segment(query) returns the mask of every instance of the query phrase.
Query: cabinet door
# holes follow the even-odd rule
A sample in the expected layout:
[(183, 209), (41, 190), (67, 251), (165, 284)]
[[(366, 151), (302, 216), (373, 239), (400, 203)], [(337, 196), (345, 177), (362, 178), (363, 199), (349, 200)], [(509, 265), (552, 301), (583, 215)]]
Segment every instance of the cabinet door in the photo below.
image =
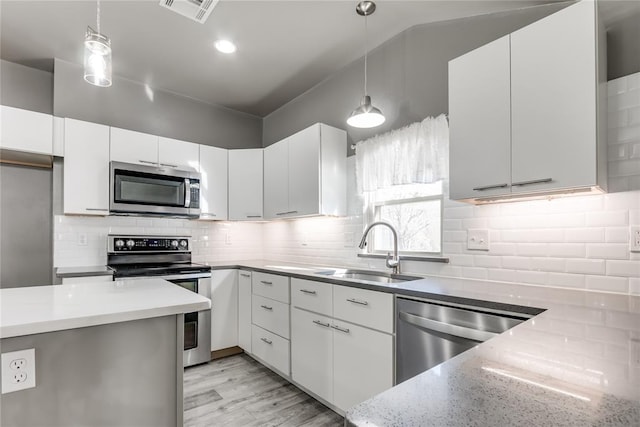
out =
[(263, 149), (229, 150), (229, 219), (234, 220), (262, 220), (263, 202)]
[(159, 137), (158, 142), (158, 161), (160, 165), (179, 169), (190, 168), (198, 171), (200, 170), (199, 161), (199, 145), (189, 142), (163, 137)]
[(510, 45), (508, 35), (449, 62), (449, 111), (450, 133), (450, 198), (456, 200), (509, 194), (511, 179), (511, 147), (510, 65)]
[(334, 332), (333, 338), (334, 360), (334, 404), (343, 411), (393, 386), (393, 340), (391, 335), (375, 331), (345, 322), (333, 320)]
[(297, 133), (289, 138), (288, 150), (289, 166), (289, 215), (300, 216), (320, 213), (320, 125), (316, 124)]
[(201, 181), (200, 186), (200, 204), (201, 212), (200, 219), (227, 220), (228, 200), (228, 150), (209, 146), (201, 145), (199, 147)]
[(294, 308), (291, 311), (291, 372), (293, 380), (328, 402), (332, 402), (333, 396), (333, 332), (330, 326), (332, 322), (330, 318)]
[(289, 159), (288, 146), (290, 137), (269, 146), (264, 149), (264, 216), (268, 219), (272, 219), (285, 217), (289, 211)]
[(110, 144), (110, 157), (112, 161), (117, 161), (131, 163), (157, 165), (158, 161), (158, 138), (157, 136), (129, 130), (111, 127)]
[(238, 274), (238, 344), (246, 353), (251, 353), (251, 327), (252, 319), (251, 315), (252, 307), (252, 299), (251, 271), (240, 270)]
[(6, 106), (1, 106), (0, 113), (0, 148), (18, 151), (42, 154), (51, 155), (53, 151), (53, 117), (50, 115)]
[(64, 183), (64, 214), (109, 215), (109, 127), (97, 124), (70, 119), (65, 119), (65, 151), (63, 179)]
[(527, 192), (596, 185), (596, 107), (597, 103), (596, 50), (596, 4), (591, 1), (581, 1), (511, 34), (512, 124), (512, 192)]
[(211, 309), (211, 351), (224, 349), (238, 345), (238, 290), (236, 270), (212, 270)]

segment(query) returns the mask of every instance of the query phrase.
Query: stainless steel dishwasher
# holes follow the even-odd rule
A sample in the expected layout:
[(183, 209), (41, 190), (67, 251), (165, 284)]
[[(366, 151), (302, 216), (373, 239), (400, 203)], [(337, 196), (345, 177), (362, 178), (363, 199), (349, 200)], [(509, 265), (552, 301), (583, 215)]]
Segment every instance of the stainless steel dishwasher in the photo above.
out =
[(515, 326), (534, 315), (495, 309), (478, 307), (462, 304), (401, 297), (396, 297), (396, 385), (437, 365)]

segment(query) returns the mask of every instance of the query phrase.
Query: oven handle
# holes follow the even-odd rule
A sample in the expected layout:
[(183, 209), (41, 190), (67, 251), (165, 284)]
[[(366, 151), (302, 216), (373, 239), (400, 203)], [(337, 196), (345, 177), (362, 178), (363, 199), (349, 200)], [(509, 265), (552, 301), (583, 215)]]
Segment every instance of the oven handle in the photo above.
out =
[(457, 337), (479, 342), (483, 342), (500, 334), (464, 327), (437, 321), (412, 314), (404, 312), (399, 312), (399, 318), (404, 321), (413, 325), (424, 329), (438, 332)]
[(209, 271), (205, 273), (179, 274), (174, 275), (158, 276), (146, 276), (124, 277), (118, 278), (115, 280), (138, 280), (155, 278), (159, 279), (168, 280), (197, 279), (206, 278), (211, 278), (211, 274)]

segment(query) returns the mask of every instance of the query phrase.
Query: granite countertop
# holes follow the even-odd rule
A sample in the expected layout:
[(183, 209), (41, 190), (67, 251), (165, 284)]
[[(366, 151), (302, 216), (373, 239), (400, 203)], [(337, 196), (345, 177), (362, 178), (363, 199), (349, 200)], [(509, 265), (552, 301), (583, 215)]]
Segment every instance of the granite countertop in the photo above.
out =
[(206, 310), (211, 307), (211, 300), (161, 279), (142, 279), (136, 280), (93, 283), (89, 287), (85, 284), (58, 285), (0, 289), (0, 338), (6, 338), (135, 320)]
[(110, 267), (102, 265), (103, 266), (92, 266), (70, 267), (60, 267), (56, 268), (56, 276), (60, 278), (81, 277), (97, 276), (108, 275), (113, 275), (113, 271)]
[(480, 426), (561, 425), (640, 426), (640, 296), (635, 296), (478, 280), (432, 277), (410, 282), (391, 284), (361, 283), (345, 279), (336, 279), (313, 273), (332, 267), (259, 260), (240, 261), (207, 263), (214, 268), (243, 268), (418, 297), (468, 303), (483, 301), (482, 305), (489, 306), (493, 303), (546, 310), (540, 314), (502, 334), (352, 408), (346, 413), (346, 424), (350, 426)]

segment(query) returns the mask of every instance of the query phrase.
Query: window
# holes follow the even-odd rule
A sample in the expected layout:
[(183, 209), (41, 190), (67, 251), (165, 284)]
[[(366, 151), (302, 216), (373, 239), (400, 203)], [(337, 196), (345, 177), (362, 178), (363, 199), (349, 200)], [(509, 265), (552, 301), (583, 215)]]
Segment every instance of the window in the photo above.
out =
[[(399, 251), (405, 254), (426, 255), (440, 255), (442, 251), (442, 220), (443, 200), (442, 181), (431, 184), (415, 184), (394, 186), (374, 192), (368, 204), (367, 215), (372, 221), (387, 221), (397, 229)], [(369, 253), (386, 253), (392, 251), (393, 247), (392, 233), (387, 229), (382, 227), (377, 227), (372, 230), (373, 235), (369, 247)]]

